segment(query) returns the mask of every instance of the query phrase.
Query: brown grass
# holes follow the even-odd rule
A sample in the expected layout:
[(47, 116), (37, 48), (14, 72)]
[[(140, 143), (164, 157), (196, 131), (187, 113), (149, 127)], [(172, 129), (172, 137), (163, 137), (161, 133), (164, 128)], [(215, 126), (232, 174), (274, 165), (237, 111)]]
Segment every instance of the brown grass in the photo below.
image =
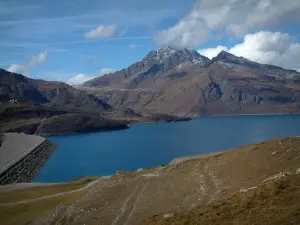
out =
[[(294, 174), (300, 166), (300, 138), (277, 138), (265, 142), (252, 144), (228, 151), (218, 155), (189, 160), (174, 165), (157, 168), (145, 169), (141, 171), (121, 172), (116, 175), (97, 183), (84, 198), (77, 200), (76, 196), (72, 202), (76, 202), (76, 210), (69, 210), (66, 215), (66, 207), (59, 208), (56, 218), (63, 224), (109, 224), (120, 215), (119, 224), (126, 222), (130, 224), (141, 224), (143, 220), (145, 224), (263, 224), (300, 224), (299, 214), (300, 210), (300, 175)], [(32, 221), (36, 224), (48, 224), (53, 222), (54, 205), (67, 204), (72, 201), (71, 197), (65, 196), (67, 198), (60, 202), (53, 202), (49, 203), (51, 209), (35, 206), (24, 208), (20, 205), (15, 208), (6, 207), (0, 209), (0, 215), (13, 217), (4, 219), (14, 225), (19, 221), (25, 222)], [(282, 171), (292, 173), (284, 179), (262, 182)], [(253, 187), (258, 185), (258, 188), (241, 194), (240, 189)], [(19, 214), (19, 210), (25, 219), (11, 223)], [(164, 218), (164, 214), (174, 214), (172, 218)], [(159, 176), (140, 176), (151, 173)], [(80, 209), (84, 209), (83, 213), (78, 213)], [(50, 215), (48, 219), (45, 215)]]
[(77, 181), (73, 181), (65, 184), (61, 184), (45, 186), (39, 187), (29, 188), (18, 190), (11, 191), (3, 193), (0, 193), (0, 203), (8, 203), (31, 199), (39, 198), (40, 197), (54, 194), (64, 192), (75, 190), (81, 188), (93, 180), (95, 179), (93, 178), (84, 178)]
[(203, 225), (208, 224), (268, 224), (276, 225), (289, 224), (300, 224), (300, 175), (291, 175), (289, 177), (267, 183), (261, 186), (257, 189), (246, 193), (238, 193), (215, 202), (205, 207), (198, 207), (175, 214), (173, 217), (165, 219), (162, 215), (155, 216), (144, 222), (146, 224), (158, 225), (173, 224), (199, 224)]
[(56, 197), (48, 199), (40, 200), (35, 202), (11, 206), (0, 207), (0, 212), (1, 224), (6, 225), (13, 225), (30, 224), (34, 220), (38, 219), (44, 214), (50, 211), (54, 211), (58, 205), (66, 205), (75, 201), (80, 198), (84, 195), (86, 191), (81, 191), (83, 192), (79, 192), (63, 196)]

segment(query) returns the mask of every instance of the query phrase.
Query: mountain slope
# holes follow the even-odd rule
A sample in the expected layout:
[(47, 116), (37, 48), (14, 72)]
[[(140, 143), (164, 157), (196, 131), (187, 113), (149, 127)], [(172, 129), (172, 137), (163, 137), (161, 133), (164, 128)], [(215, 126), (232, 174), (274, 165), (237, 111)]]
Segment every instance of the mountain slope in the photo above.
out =
[(31, 79), (19, 74), (12, 73), (0, 69), (0, 132), (21, 132), (30, 134), (51, 135), (93, 131), (98, 131), (128, 128), (127, 124), (134, 122), (171, 122), (185, 120), (189, 118), (181, 118), (164, 114), (160, 114), (156, 113), (152, 114), (147, 113), (142, 115), (131, 109), (112, 107), (104, 101), (93, 95), (83, 90), (76, 89), (62, 82), (53, 82)]
[(49, 100), (45, 98), (42, 94), (32, 82), (27, 78), (26, 77), (19, 74), (11, 73), (2, 69), (0, 69), (0, 100), (3, 101), (7, 101), (13, 98), (20, 98), (29, 99), (36, 102), (43, 103), (49, 102)]
[(86, 90), (113, 106), (132, 108), (136, 110), (181, 115), (224, 114), (263, 113), (292, 113), (300, 111), (300, 73), (274, 66), (256, 63), (242, 57), (238, 57), (224, 51), (211, 60), (200, 55), (195, 51), (186, 49), (180, 50), (166, 48), (150, 52), (145, 58), (126, 69), (94, 79), (85, 83), (81, 88)]
[(127, 68), (112, 74), (109, 74), (99, 78), (95, 78), (85, 83), (84, 86), (89, 87), (105, 87), (107, 86), (121, 88), (134, 88), (141, 85), (142, 83), (150, 77), (155, 77), (159, 76), (168, 71), (179, 66), (198, 63), (196, 64), (200, 67), (205, 66), (209, 63), (209, 59), (201, 55), (197, 52), (193, 50), (186, 49), (180, 50), (176, 50), (168, 47), (166, 48), (162, 48), (158, 50), (154, 50), (148, 53), (142, 60), (137, 62), (133, 64)]
[[(114, 120), (110, 114), (117, 115), (112, 107), (95, 96), (84, 91), (76, 89), (62, 82), (51, 82), (31, 79), (19, 74), (11, 73), (4, 70), (0, 70), (0, 102), (1, 106), (0, 111), (0, 132), (21, 132), (30, 134), (51, 135), (93, 131), (120, 129), (124, 129), (128, 128), (126, 121), (122, 121)], [(8, 100), (18, 100), (9, 104)]]
[(265, 73), (265, 75), (279, 79), (299, 79), (300, 75), (297, 71), (284, 69), (280, 67), (266, 64), (260, 64), (256, 62), (247, 59), (243, 57), (237, 57), (234, 55), (225, 51), (221, 51), (217, 56), (212, 59), (212, 63), (228, 63), (236, 65), (240, 65), (247, 68), (257, 71), (259, 73)]
[(89, 94), (84, 91), (76, 89), (64, 83), (60, 82), (53, 82), (41, 80), (37, 80), (31, 79), (19, 74), (13, 73), (0, 69), (0, 101), (7, 101), (11, 99), (19, 99), (28, 100), (32, 101), (36, 103), (47, 103), (55, 105), (68, 105), (76, 107), (82, 107), (95, 108), (103, 110), (108, 110), (112, 107), (91, 94)]

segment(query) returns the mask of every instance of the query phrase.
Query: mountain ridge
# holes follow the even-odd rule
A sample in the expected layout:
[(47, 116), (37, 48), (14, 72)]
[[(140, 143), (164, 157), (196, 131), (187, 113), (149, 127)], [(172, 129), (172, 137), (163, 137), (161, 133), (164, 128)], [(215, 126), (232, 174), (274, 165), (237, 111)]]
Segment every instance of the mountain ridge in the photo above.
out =
[[(175, 65), (177, 66), (190, 60), (190, 63), (198, 63), (205, 62), (200, 66), (208, 68), (211, 64), (219, 62), (225, 62), (230, 63), (241, 64), (246, 65), (250, 67), (259, 67), (263, 66), (271, 69), (284, 70), (290, 73), (292, 75), (288, 79), (293, 78), (297, 76), (300, 78), (300, 74), (297, 70), (286, 69), (281, 67), (268, 64), (261, 64), (250, 60), (244, 57), (239, 57), (232, 54), (223, 50), (216, 56), (210, 59), (202, 55), (196, 51), (192, 49), (185, 48), (181, 50), (178, 50), (168, 47), (165, 48), (161, 48), (157, 50), (153, 50), (148, 53), (144, 58), (132, 64), (128, 67), (114, 73), (106, 74), (103, 76), (94, 78), (83, 83), (83, 86), (91, 86), (89, 87), (97, 86), (97, 80), (101, 80), (102, 77), (108, 77), (114, 75), (122, 75), (122, 72), (125, 71), (125, 78), (129, 77), (134, 73), (133, 75), (139, 73), (135, 70), (140, 70), (141, 65), (143, 65), (142, 68), (147, 67), (148, 69), (155, 65), (163, 63), (167, 59), (175, 55), (179, 56), (184, 56), (182, 62)], [(171, 69), (170, 67), (166, 69)], [(189, 55), (190, 57), (185, 56)], [(135, 67), (136, 69), (131, 68)], [(166, 72), (165, 70), (162, 72)]]
[(135, 122), (171, 122), (185, 120), (190, 118), (178, 118), (178, 117), (161, 113), (153, 113), (141, 114), (132, 109), (113, 107), (104, 101), (94, 95), (83, 90), (77, 89), (65, 83), (31, 79), (20, 74), (13, 73), (0, 69), (0, 132), (21, 132), (29, 134), (48, 135), (53, 135), (86, 132), (109, 130), (127, 129), (129, 124)]
[(83, 84), (80, 88), (88, 91), (113, 106), (124, 107), (140, 110), (185, 116), (209, 114), (287, 113), (298, 112), (299, 108), (300, 73), (293, 70), (287, 70), (276, 66), (254, 62), (243, 57), (238, 57), (230, 53), (223, 51), (211, 60), (195, 51), (187, 49), (177, 50), (170, 48), (150, 51), (143, 59), (120, 71), (90, 80)]
[[(162, 48), (158, 50), (153, 50), (148, 53), (143, 59), (132, 64), (128, 67), (119, 71), (89, 80), (84, 83), (83, 86), (93, 87), (98, 85), (103, 86), (110, 84), (110, 79), (112, 76), (117, 77), (133, 78), (135, 83), (144, 76), (150, 75), (160, 75), (165, 72), (181, 64), (188, 63), (199, 63), (204, 65), (208, 64), (209, 60), (207, 57), (200, 55), (197, 51), (189, 49), (176, 50), (171, 48)], [(101, 81), (98, 83), (99, 79)], [(130, 86), (130, 84), (126, 86)]]
[(96, 97), (81, 90), (76, 89), (71, 86), (66, 84), (62, 82), (56, 82), (40, 80), (35, 80), (16, 73), (12, 73), (1, 69), (0, 72), (0, 100), (5, 101), (16, 98), (20, 98), (26, 100), (31, 100), (36, 103), (47, 103), (57, 105), (70, 105), (76, 107), (97, 107), (98, 109), (107, 110), (111, 109), (111, 106), (110, 106)]
[[(248, 66), (251, 68), (260, 68), (272, 70), (279, 70), (279, 72), (285, 71), (289, 73), (287, 79), (294, 79), (297, 75), (299, 79), (300, 78), (300, 74), (298, 71), (290, 69), (286, 69), (278, 66), (267, 64), (262, 64), (248, 59), (244, 57), (240, 57), (236, 56), (235, 55), (225, 51), (221, 51), (216, 57), (212, 58), (212, 63), (221, 61), (222, 62), (234, 63), (243, 65)], [(281, 79), (280, 75), (276, 77)]]

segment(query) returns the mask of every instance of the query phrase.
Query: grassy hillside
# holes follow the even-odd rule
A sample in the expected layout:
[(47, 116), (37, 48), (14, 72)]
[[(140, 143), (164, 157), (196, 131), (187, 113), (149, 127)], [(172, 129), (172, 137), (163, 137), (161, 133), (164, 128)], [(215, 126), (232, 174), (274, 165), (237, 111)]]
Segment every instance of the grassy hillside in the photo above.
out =
[(273, 180), (265, 183), (254, 189), (250, 190), (245, 193), (238, 192), (221, 200), (216, 201), (206, 206), (202, 206), (187, 210), (178, 213), (166, 215), (158, 215), (144, 221), (143, 224), (160, 225), (199, 224), (203, 225), (210, 224), (219, 225), (232, 224), (247, 224), (251, 225), (256, 224), (270, 224), (274, 225), (293, 224), (300, 224), (300, 174), (294, 174), (278, 180)]
[[(13, 206), (0, 206), (1, 218), (4, 224), (26, 224), (30, 221), (34, 224), (116, 224), (236, 224), (299, 224), (300, 201), (299, 197), (300, 191), (300, 138), (294, 137), (292, 138), (278, 138), (248, 145), (215, 154), (206, 154), (180, 160), (173, 164), (135, 171), (119, 172), (114, 176), (100, 180), (85, 191), (24, 204), (17, 204)], [(14, 202), (24, 199), (24, 193), (30, 193), (27, 198), (36, 198), (33, 189), (28, 188), (25, 192), (18, 190), (10, 192), (8, 197), (0, 197), (0, 203)], [(51, 194), (63, 191), (60, 187), (51, 187)], [(38, 192), (39, 197), (50, 193), (42, 188)], [(70, 183), (72, 191), (78, 188)], [(70, 190), (68, 184), (64, 190)]]

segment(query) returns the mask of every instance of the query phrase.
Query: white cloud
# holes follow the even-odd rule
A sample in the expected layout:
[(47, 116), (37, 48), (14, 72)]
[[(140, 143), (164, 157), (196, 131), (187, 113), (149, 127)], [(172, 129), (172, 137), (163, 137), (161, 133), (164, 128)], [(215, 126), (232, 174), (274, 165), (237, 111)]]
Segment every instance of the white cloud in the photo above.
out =
[(202, 49), (197, 52), (211, 58), (215, 56), (222, 50), (228, 51), (233, 54), (237, 56), (242, 56), (251, 60), (261, 63), (276, 65), (284, 68), (293, 69), (300, 71), (300, 43), (298, 42), (292, 37), (285, 33), (275, 32), (276, 33), (270, 32), (261, 31), (253, 34), (246, 34), (242, 43), (236, 45), (229, 49), (225, 46), (217, 46), (216, 48)]
[(194, 7), (189, 14), (182, 19), (174, 26), (155, 34), (154, 39), (158, 45), (169, 45), (175, 47), (195, 47), (205, 41), (211, 33), (218, 34), (225, 31), (229, 34), (233, 34), (235, 36), (241, 36), (250, 31), (257, 31), (261, 29), (273, 28), (289, 22), (298, 23), (300, 22), (300, 0), (294, 0), (230, 0), (226, 1), (222, 0), (200, 0)]
[(216, 48), (210, 48), (202, 49), (198, 50), (199, 54), (203, 55), (211, 59), (212, 58), (216, 56), (222, 51), (229, 51), (229, 49), (227, 47), (223, 46), (219, 46), (221, 45), (217, 46)]
[(29, 63), (30, 66), (33, 66), (38, 65), (42, 63), (46, 60), (47, 53), (48, 52), (44, 51), (39, 54), (35, 56), (32, 56), (31, 61)]
[(209, 31), (206, 25), (203, 20), (194, 9), (192, 12), (185, 17), (174, 26), (166, 30), (161, 31), (157, 32), (154, 36), (154, 40), (158, 45), (165, 46), (171, 46), (176, 48), (193, 47), (197, 46), (198, 44), (203, 42), (207, 39), (209, 35)]
[(27, 66), (20, 64), (13, 64), (7, 68), (7, 71), (21, 74), (26, 75), (28, 74), (28, 71)]
[(100, 70), (96, 75), (96, 76), (100, 76), (114, 72), (116, 70), (114, 70), (110, 68), (104, 68), (100, 69)]
[(137, 46), (135, 44), (131, 44), (130, 43), (129, 48), (135, 48)]
[(30, 61), (26, 64), (13, 64), (6, 69), (11, 72), (18, 73), (25, 75), (29, 74), (28, 73), (28, 69), (31, 67), (36, 66), (42, 63), (46, 60), (47, 53), (48, 52), (44, 51), (39, 54), (35, 56), (32, 56)]
[(114, 70), (109, 68), (103, 68), (101, 69), (100, 69), (98, 73), (97, 73), (93, 76), (91, 76), (83, 74), (79, 74), (73, 77), (72, 77), (66, 81), (68, 84), (73, 85), (78, 85), (83, 83), (87, 81), (96, 77), (101, 76), (105, 74), (108, 74), (114, 72)]
[(67, 83), (71, 85), (76, 85), (81, 84), (87, 81), (88, 80), (95, 78), (96, 77), (91, 76), (87, 76), (83, 74), (79, 74), (67, 80)]
[(85, 38), (88, 39), (98, 39), (110, 37), (114, 35), (116, 27), (115, 25), (106, 26), (102, 25), (100, 25), (95, 29), (90, 31), (85, 34)]

